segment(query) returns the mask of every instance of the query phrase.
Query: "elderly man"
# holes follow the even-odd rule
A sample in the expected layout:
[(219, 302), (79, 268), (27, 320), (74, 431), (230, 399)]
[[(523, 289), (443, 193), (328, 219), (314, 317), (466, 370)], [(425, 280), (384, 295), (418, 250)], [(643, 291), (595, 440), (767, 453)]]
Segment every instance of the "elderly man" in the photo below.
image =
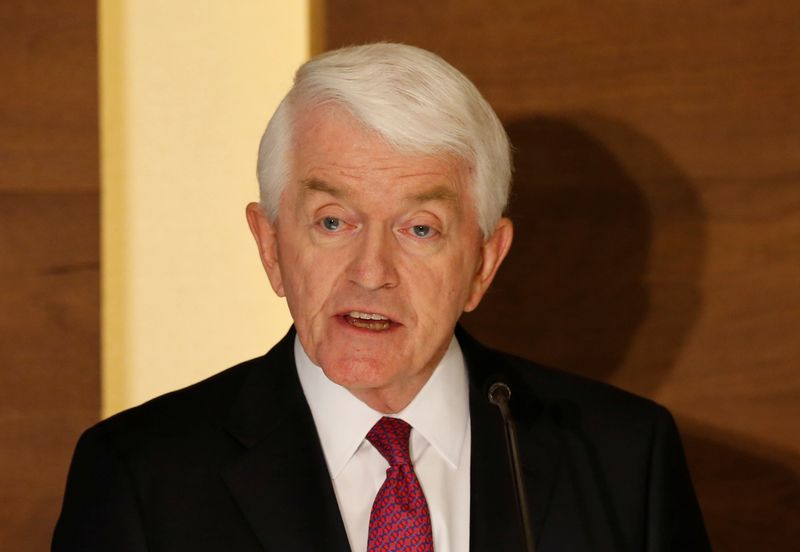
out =
[[(621, 391), (486, 349), (456, 326), (462, 312), (476, 309), (512, 243), (512, 224), (504, 217), (511, 173), (508, 141), (501, 123), (474, 86), (458, 71), (433, 54), (407, 45), (377, 44), (334, 50), (301, 66), (294, 85), (270, 121), (259, 150), (260, 204), (247, 205), (247, 219), (273, 291), (287, 299), (295, 327), (266, 355), (106, 420), (86, 432), (78, 444), (54, 541), (54, 550), (226, 550), (353, 550), (486, 551), (523, 549), (523, 518), (529, 522), (538, 550), (704, 550), (709, 547), (675, 427), (666, 409)], [(500, 380), (510, 387), (522, 468), (521, 487), (529, 498), (529, 514), (520, 515), (500, 411), (486, 398), (486, 384)]]

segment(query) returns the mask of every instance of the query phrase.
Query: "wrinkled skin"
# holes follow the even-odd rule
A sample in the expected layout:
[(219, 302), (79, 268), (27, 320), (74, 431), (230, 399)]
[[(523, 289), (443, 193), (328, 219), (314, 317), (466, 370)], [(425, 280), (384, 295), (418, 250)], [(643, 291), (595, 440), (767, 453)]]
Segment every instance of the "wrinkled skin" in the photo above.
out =
[(314, 363), (322, 367), (327, 377), (375, 409), (387, 413), (399, 411), (408, 404), (427, 381), (449, 345), (455, 325), (462, 312), (476, 308), (511, 245), (512, 227), (508, 219), (501, 220), (490, 237), (484, 241), (469, 186), (470, 173), (464, 162), (448, 156), (421, 156), (398, 153), (375, 134), (367, 131), (343, 109), (329, 106), (302, 113), (295, 122), (290, 179), (282, 195), (277, 218), (271, 223), (256, 202), (247, 206), (247, 217), (271, 285), (277, 294), (286, 297), (303, 348)]

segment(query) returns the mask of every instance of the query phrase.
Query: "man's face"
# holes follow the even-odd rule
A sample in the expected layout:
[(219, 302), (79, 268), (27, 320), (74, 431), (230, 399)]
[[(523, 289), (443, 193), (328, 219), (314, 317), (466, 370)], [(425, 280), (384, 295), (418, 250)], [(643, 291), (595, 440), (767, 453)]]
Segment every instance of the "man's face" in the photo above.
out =
[(327, 377), (374, 408), (387, 412), (402, 409), (424, 385), (449, 345), (457, 319), (464, 310), (475, 309), (511, 242), (511, 223), (504, 219), (493, 236), (484, 243), (469, 186), (469, 172), (462, 162), (447, 156), (415, 156), (398, 153), (341, 109), (328, 106), (302, 114), (296, 121), (290, 179), (282, 196), (277, 220), (270, 225), (255, 203), (248, 207), (248, 217), (274, 290), (286, 298), (302, 345), (313, 362), (322, 367)]

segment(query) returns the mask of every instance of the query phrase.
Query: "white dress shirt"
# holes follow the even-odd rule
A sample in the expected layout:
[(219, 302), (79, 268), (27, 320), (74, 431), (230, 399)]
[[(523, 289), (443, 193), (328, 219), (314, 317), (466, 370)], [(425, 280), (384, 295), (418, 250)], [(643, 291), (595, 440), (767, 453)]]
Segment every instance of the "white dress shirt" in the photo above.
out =
[[(411, 425), (410, 453), (414, 468), (428, 503), (436, 552), (463, 552), (469, 549), (470, 489), (470, 452), (471, 440), (466, 367), (458, 341), (453, 338), (447, 351), (427, 383), (407, 407), (393, 416), (402, 419)], [(320, 368), (312, 363), (296, 337), (294, 351), (298, 375), (315, 422), (351, 548), (355, 552), (366, 551), (370, 514), (373, 501), (385, 479), (388, 462), (364, 437), (383, 414), (370, 408), (345, 389), (329, 380)]]

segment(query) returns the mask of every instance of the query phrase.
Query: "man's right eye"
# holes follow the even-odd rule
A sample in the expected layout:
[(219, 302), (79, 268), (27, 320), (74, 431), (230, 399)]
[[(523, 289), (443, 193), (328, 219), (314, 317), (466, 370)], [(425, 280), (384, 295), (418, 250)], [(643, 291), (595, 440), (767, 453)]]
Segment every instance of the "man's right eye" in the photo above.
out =
[(337, 231), (342, 227), (342, 220), (334, 217), (324, 217), (321, 222), (324, 229), (330, 232), (335, 232)]

